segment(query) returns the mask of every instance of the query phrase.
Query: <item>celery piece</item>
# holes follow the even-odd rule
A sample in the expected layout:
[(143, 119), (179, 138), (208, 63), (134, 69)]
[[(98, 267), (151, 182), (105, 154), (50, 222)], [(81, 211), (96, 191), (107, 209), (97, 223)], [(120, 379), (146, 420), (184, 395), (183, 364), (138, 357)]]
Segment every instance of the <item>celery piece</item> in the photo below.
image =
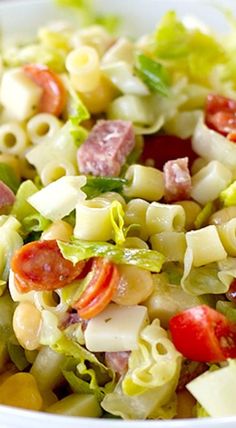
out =
[(94, 395), (90, 394), (78, 394), (74, 393), (66, 397), (47, 408), (45, 412), (52, 413), (61, 414), (69, 416), (93, 417), (95, 418), (101, 416), (102, 412), (101, 408), (99, 404)]
[(59, 354), (48, 347), (42, 347), (37, 356), (34, 362), (30, 371), (33, 376), (34, 376), (41, 391), (51, 390), (60, 384), (63, 378), (61, 371), (61, 366), (65, 359), (64, 355)]

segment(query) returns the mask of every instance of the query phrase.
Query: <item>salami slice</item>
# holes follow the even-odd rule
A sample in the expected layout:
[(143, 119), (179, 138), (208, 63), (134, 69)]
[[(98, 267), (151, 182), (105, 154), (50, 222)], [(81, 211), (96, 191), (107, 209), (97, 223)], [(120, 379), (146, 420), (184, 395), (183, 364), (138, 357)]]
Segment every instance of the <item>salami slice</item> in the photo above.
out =
[(13, 204), (15, 201), (15, 196), (11, 189), (2, 181), (0, 181), (0, 209), (13, 205)]
[(128, 360), (130, 355), (130, 351), (125, 351), (121, 352), (106, 352), (105, 355), (105, 359), (106, 365), (120, 375), (120, 376), (126, 373), (128, 369)]
[(174, 160), (166, 162), (163, 168), (164, 175), (165, 193), (165, 200), (169, 202), (173, 202), (187, 199), (190, 197), (191, 187), (191, 178), (190, 173), (188, 167), (188, 159), (186, 156), (185, 158), (181, 158)]
[(135, 143), (135, 137), (133, 127), (130, 122), (119, 120), (102, 120), (97, 123), (92, 130), (89, 136), (82, 146), (78, 150), (77, 156), (79, 171), (86, 175), (91, 174), (97, 176), (118, 176), (127, 157), (134, 147)]
[(81, 274), (86, 262), (82, 261), (74, 265), (68, 260), (64, 259), (55, 240), (46, 240), (44, 241), (35, 241), (25, 245), (18, 250), (13, 257), (11, 265), (13, 271), (15, 275), (15, 284), (20, 292), (27, 292), (31, 290), (39, 291), (44, 290), (48, 291), (57, 289), (63, 287), (71, 282)]

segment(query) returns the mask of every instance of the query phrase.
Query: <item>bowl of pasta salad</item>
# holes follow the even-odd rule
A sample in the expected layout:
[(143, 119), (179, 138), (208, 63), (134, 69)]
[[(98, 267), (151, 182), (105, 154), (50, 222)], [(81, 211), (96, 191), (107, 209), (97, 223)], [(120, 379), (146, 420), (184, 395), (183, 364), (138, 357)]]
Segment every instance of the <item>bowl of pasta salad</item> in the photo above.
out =
[(16, 2), (0, 2), (1, 45), (0, 50), (0, 425), (5, 428), (36, 427), (40, 426), (93, 428), (108, 427), (141, 428), (234, 427), (236, 423), (236, 118), (236, 8), (230, 0), (224, 7), (203, 2), (144, 0), (138, 1), (32, 0)]

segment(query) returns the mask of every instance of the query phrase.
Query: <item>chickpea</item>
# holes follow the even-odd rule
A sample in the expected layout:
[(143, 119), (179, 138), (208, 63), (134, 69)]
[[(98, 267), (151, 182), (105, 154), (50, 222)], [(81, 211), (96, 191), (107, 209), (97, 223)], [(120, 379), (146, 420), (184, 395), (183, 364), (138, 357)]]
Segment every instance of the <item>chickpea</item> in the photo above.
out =
[(151, 294), (154, 286), (152, 276), (150, 272), (136, 266), (120, 265), (118, 268), (120, 275), (120, 281), (112, 300), (116, 303), (122, 305), (135, 305), (140, 303), (146, 300)]
[(16, 336), (18, 340), (22, 347), (28, 350), (34, 350), (38, 348), (40, 344), (40, 332), (42, 320), (40, 311), (30, 302), (24, 302), (20, 303), (17, 307), (14, 313), (13, 320), (13, 329)]

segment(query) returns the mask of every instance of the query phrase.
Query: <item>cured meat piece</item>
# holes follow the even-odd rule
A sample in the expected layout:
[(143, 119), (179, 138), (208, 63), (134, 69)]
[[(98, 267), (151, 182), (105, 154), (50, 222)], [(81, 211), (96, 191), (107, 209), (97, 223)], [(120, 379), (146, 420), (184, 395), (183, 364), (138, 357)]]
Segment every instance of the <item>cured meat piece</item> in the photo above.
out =
[(130, 355), (130, 351), (125, 351), (121, 352), (106, 352), (105, 355), (105, 359), (106, 365), (120, 375), (120, 376), (126, 373), (128, 369), (128, 360)]
[(179, 380), (177, 388), (177, 392), (183, 391), (186, 385), (187, 384), (194, 379), (199, 376), (203, 373), (208, 370), (209, 366), (205, 363), (192, 361), (188, 360), (184, 360), (182, 364), (182, 366)]
[(91, 174), (97, 176), (118, 176), (127, 157), (134, 147), (135, 143), (135, 137), (133, 127), (131, 122), (119, 120), (102, 120), (95, 125), (87, 139), (84, 143), (78, 150), (77, 156), (79, 171), (84, 174)]
[(185, 158), (181, 158), (173, 160), (166, 162), (163, 168), (164, 175), (165, 195), (165, 200), (168, 202), (173, 202), (182, 200), (189, 199), (191, 190), (191, 178), (190, 173), (188, 167), (188, 159), (186, 156)]
[(15, 201), (15, 196), (11, 189), (2, 181), (0, 181), (0, 209), (13, 205), (13, 204)]
[(15, 285), (20, 292), (27, 292), (31, 290), (39, 291), (43, 290), (47, 291), (61, 288), (70, 283), (81, 274), (86, 263), (87, 262), (81, 261), (74, 265), (68, 260), (64, 259), (55, 240), (46, 240), (44, 241), (35, 241), (25, 245), (18, 250), (17, 250), (12, 259), (11, 267), (15, 275)]

